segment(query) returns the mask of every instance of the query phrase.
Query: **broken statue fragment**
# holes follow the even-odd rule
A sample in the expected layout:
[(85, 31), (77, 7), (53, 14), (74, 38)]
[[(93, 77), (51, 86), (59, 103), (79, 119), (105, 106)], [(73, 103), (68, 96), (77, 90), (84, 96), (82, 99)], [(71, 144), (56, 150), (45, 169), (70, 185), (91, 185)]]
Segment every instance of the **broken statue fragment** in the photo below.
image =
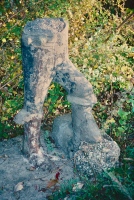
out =
[[(40, 132), (41, 122), (43, 115), (43, 104), (47, 95), (48, 89), (52, 81), (58, 83), (64, 87), (68, 94), (68, 100), (71, 104), (72, 108), (72, 113), (55, 119), (53, 126), (52, 137), (54, 138), (56, 145), (60, 147), (65, 153), (69, 157), (77, 156), (78, 153), (82, 147), (83, 142), (85, 142), (91, 146), (106, 143), (97, 125), (92, 114), (92, 107), (96, 102), (96, 98), (93, 92), (92, 86), (80, 72), (75, 67), (69, 59), (68, 54), (68, 23), (61, 18), (52, 19), (48, 18), (44, 18), (42, 19), (37, 19), (31, 22), (28, 22), (24, 28), (22, 36), (22, 54), (24, 78), (24, 108), (15, 116), (15, 122), (19, 124), (24, 124), (24, 137), (23, 152), (29, 156), (30, 162), (37, 166), (46, 161), (43, 150), (40, 143)], [(119, 149), (116, 143), (113, 141), (116, 147), (116, 158), (113, 162), (115, 163), (118, 159), (119, 155)], [(87, 162), (93, 162), (89, 158)]]

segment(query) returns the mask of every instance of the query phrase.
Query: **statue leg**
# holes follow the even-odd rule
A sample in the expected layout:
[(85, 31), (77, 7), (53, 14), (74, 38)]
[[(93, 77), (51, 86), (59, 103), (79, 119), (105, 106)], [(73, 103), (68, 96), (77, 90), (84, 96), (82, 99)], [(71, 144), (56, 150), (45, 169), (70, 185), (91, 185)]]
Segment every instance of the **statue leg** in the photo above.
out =
[(41, 146), (40, 139), (40, 131), (41, 123), (41, 119), (35, 118), (34, 118), (28, 122), (25, 122), (24, 125), (24, 135), (23, 144), (23, 148), (22, 150), (25, 155), (29, 158), (30, 163), (31, 163), (35, 166), (40, 165), (43, 161), (44, 163), (44, 154), (43, 150)]
[(48, 88), (52, 80), (52, 73), (53, 65), (52, 61), (49, 60), (50, 57), (45, 53), (45, 51), (35, 47), (33, 51), (29, 50), (25, 51), (25, 50), (24, 46), (22, 54), (24, 59), (23, 61), (24, 79), (24, 106), (22, 110), (16, 115), (15, 120), (18, 124), (24, 124), (24, 133), (23, 150), (24, 154), (28, 156), (31, 163), (35, 165), (40, 165), (44, 160), (44, 156), (43, 151), (40, 144), (40, 131), (41, 123), (43, 112), (43, 103), (48, 91)]
[(66, 21), (65, 23), (63, 19), (59, 18), (53, 19), (46, 18), (42, 19), (37, 19), (31, 22), (27, 23), (23, 31), (22, 38), (22, 57), (23, 61), (24, 81), (24, 107), (16, 116), (14, 121), (19, 124), (24, 124), (24, 144), (23, 151), (29, 155), (31, 162), (36, 164), (37, 159), (37, 166), (43, 159), (43, 153), (40, 146), (40, 129), (42, 116), (43, 114), (42, 109), (45, 98), (47, 94), (48, 88), (53, 78), (54, 74), (54, 69), (57, 64), (55, 63), (60, 63), (66, 59), (68, 50), (67, 46), (68, 42), (67, 37), (68, 31)]
[(77, 150), (79, 146), (81, 141), (85, 141), (87, 142), (94, 143), (102, 141), (102, 137), (99, 129), (91, 112), (92, 112), (92, 108), (93, 106), (96, 102), (96, 98), (94, 94), (93, 93), (92, 85), (86, 79), (74, 66), (71, 62), (72, 61), (68, 61), (68, 62), (57, 67), (56, 75), (53, 80), (53, 81), (57, 82), (63, 86), (66, 90), (68, 93), (68, 99), (71, 103), (72, 109), (72, 119), (73, 139), (72, 137), (74, 147), (74, 151), (76, 151)]

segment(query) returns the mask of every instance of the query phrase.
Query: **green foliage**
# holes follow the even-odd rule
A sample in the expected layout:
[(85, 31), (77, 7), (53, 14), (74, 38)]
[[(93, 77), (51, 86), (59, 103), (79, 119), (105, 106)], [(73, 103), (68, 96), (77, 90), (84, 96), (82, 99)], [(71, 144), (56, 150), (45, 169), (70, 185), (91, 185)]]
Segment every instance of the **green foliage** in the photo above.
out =
[[(91, 1), (87, 2), (86, 0), (80, 1), (71, 0), (65, 1), (60, 0), (56, 1), (53, 0), (41, 1), (32, 0), (28, 1), (8, 1), (1, 1), (1, 22), (2, 28), (0, 33), (1, 35), (1, 69), (0, 76), (1, 82), (0, 89), (1, 97), (0, 101), (1, 123), (10, 122), (10, 126), (14, 127), (16, 125), (12, 121), (13, 117), (20, 108), (22, 108), (23, 100), (23, 86), (22, 67), (20, 41), (22, 30), (27, 21), (32, 20), (38, 17), (62, 17), (68, 20), (70, 25), (69, 32), (69, 46), (70, 58), (74, 63), (92, 84), (99, 101), (99, 103), (94, 109), (96, 118), (98, 118), (98, 125), (104, 129), (108, 124), (107, 131), (112, 130), (112, 134), (117, 135), (114, 133), (118, 130), (119, 134), (123, 131), (122, 127), (116, 128), (120, 125), (111, 112), (115, 109), (119, 110), (123, 106), (120, 97), (122, 96), (122, 92), (130, 93), (132, 86), (131, 80), (133, 75), (133, 63), (134, 49), (130, 46), (132, 39), (133, 32), (131, 24), (132, 22), (131, 18), (117, 32), (117, 29), (126, 16), (122, 1), (119, 0), (115, 3), (107, 3), (107, 1)], [(46, 118), (47, 116), (61, 114), (67, 112), (70, 106), (66, 99), (66, 94), (61, 87), (53, 83), (49, 90), (47, 102), (46, 100), (44, 110)], [(112, 123), (108, 123), (110, 119), (115, 120), (114, 124), (114, 128), (110, 129)], [(133, 98), (125, 104), (133, 104)], [(121, 13), (121, 18), (116, 14)], [(115, 104), (118, 104), (118, 108), (115, 108)], [(10, 106), (6, 104), (11, 101)], [(5, 133), (0, 133), (1, 135)]]
[(66, 194), (71, 194), (72, 192), (72, 190), (73, 186), (79, 181), (76, 179), (71, 179), (67, 181), (64, 181), (61, 186), (59, 191), (55, 192), (53, 196), (49, 196), (48, 199), (51, 200), (59, 200), (61, 197), (63, 199), (64, 198), (68, 195)]
[(48, 96), (47, 100), (44, 104), (45, 108), (47, 108), (47, 115), (49, 114), (53, 114), (57, 115), (61, 113), (61, 111), (65, 112), (64, 109), (66, 109), (66, 112), (70, 107), (70, 103), (67, 101), (66, 96), (66, 92), (59, 84), (55, 83), (53, 83), (49, 88), (48, 92)]

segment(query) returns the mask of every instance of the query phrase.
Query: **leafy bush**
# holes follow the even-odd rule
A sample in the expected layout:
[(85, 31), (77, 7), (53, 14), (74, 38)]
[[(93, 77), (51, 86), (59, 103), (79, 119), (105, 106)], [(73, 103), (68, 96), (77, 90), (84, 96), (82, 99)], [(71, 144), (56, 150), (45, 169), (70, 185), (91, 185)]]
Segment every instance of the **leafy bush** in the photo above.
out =
[[(126, 17), (126, 13), (120, 0), (115, 3), (108, 4), (107, 1), (96, 1), (96, 0), (87, 2), (86, 0), (80, 1), (70, 0), (72, 1), (65, 1), (59, 0), (55, 2), (50, 0), (38, 2), (34, 0), (28, 1), (7, 1), (1, 1), (1, 23), (2, 27), (1, 32), (1, 58), (2, 64), (0, 77), (1, 79), (1, 84), (0, 89), (1, 97), (0, 101), (1, 101), (0, 111), (2, 116), (1, 119), (1, 132), (0, 137), (8, 137), (7, 126), (14, 131), (16, 130), (16, 126), (12, 120), (17, 111), (22, 108), (23, 102), (23, 81), (21, 55), (20, 40), (22, 30), (27, 21), (32, 20), (38, 17), (62, 17), (68, 20), (70, 25), (69, 34), (69, 44), (70, 58), (74, 63), (92, 84), (99, 101), (94, 110), (98, 119), (98, 125), (106, 129), (107, 132), (112, 131), (115, 135), (124, 131), (117, 128), (119, 124), (115, 119), (119, 109), (121, 109), (124, 103), (122, 102), (124, 98), (122, 92), (130, 94), (128, 98), (130, 98), (126, 104), (129, 105), (128, 112), (132, 109), (133, 111), (133, 97), (129, 97), (133, 95), (131, 79), (133, 75), (132, 63), (133, 61), (133, 48), (127, 42), (131, 43), (132, 33), (131, 18), (119, 29), (117, 28)], [(63, 90), (60, 86), (53, 84), (49, 90), (48, 99), (45, 103), (45, 113), (51, 117), (52, 113), (60, 113), (65, 112), (65, 107), (69, 108), (69, 104), (66, 100)], [(112, 121), (115, 122), (114, 128), (110, 129), (113, 125)], [(121, 17), (117, 17), (120, 10)], [(117, 112), (113, 114), (116, 109)]]

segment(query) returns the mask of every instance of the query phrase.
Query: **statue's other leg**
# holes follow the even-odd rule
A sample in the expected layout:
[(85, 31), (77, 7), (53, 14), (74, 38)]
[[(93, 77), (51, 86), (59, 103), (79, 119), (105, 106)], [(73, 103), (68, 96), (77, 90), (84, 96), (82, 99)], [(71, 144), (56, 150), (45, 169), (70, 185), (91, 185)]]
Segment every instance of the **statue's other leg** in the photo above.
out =
[(101, 142), (102, 138), (100, 131), (97, 125), (91, 112), (92, 112), (92, 108), (93, 106), (96, 102), (96, 98), (93, 92), (92, 85), (87, 80), (74, 66), (71, 62), (72, 61), (68, 61), (68, 62), (57, 67), (56, 75), (53, 81), (57, 82), (63, 86), (66, 90), (68, 93), (68, 99), (71, 103), (72, 109), (72, 119), (73, 137), (74, 151), (76, 151), (77, 150), (79, 146), (81, 141), (84, 141), (92, 143)]
[(92, 114), (92, 111), (90, 106), (85, 106), (73, 103), (72, 106), (72, 123), (74, 136), (73, 139), (74, 148), (78, 149), (79, 146), (81, 141), (85, 141), (89, 143), (94, 143), (101, 142), (102, 140), (101, 132), (100, 131), (98, 127)]

